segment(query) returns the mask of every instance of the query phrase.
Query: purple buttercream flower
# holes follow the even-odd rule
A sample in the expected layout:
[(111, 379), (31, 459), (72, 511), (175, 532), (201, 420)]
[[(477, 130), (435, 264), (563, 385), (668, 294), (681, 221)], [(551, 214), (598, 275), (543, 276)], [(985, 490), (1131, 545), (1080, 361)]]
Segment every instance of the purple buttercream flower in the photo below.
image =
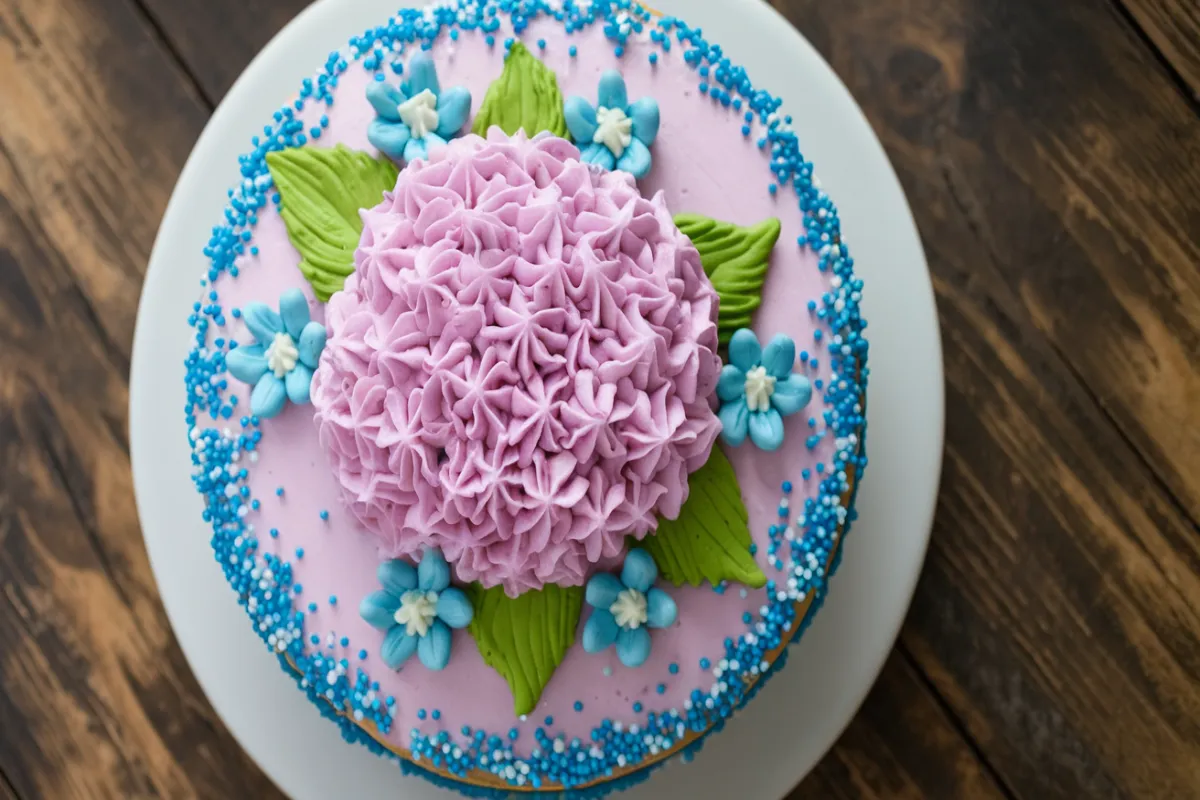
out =
[(580, 586), (597, 566), (621, 557), (627, 537), (642, 538), (663, 518), (676, 518), (687, 496), (687, 476), (706, 462), (720, 427), (710, 402), (719, 374), (716, 325), (717, 297), (692, 243), (678, 230), (661, 198), (644, 198), (628, 173), (591, 170), (570, 142), (544, 134), (532, 139), (491, 130), (488, 140), (469, 134), (401, 173), (395, 191), (366, 213), (354, 273), (326, 307), (330, 338), (312, 386), (316, 421), (350, 512), (375, 535), (385, 556), (410, 555), (426, 547), (439, 547), (460, 580), (503, 586), (510, 596), (551, 583)]

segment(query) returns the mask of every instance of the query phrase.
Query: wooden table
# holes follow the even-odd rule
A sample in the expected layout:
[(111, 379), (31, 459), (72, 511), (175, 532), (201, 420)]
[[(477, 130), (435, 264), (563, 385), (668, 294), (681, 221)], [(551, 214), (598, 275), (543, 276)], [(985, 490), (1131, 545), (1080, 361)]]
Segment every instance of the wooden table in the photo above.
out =
[[(931, 550), (908, 622), (876, 688), (838, 744), (794, 793), (794, 798), (1200, 798), (1200, 62), (1200, 0), (777, 0), (776, 4), (829, 60), (869, 115), (904, 184), (928, 250), (944, 335), (948, 409), (946, 461)], [(0, 798), (149, 797), (266, 798), (278, 793), (239, 748), (203, 698), (170, 632), (143, 548), (128, 469), (127, 380), (136, 304), (152, 240), (177, 175), (211, 111), (250, 58), (307, 0), (3, 0), (0, 17)]]

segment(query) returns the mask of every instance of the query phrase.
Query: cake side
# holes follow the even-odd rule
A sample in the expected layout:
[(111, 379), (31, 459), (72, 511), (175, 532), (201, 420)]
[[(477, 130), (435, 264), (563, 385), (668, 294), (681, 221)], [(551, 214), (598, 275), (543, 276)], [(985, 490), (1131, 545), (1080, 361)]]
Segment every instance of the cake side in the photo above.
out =
[[(313, 699), (386, 750), (450, 781), (497, 789), (608, 788), (696, 742), (753, 694), (815, 610), (840, 549), (840, 535), (852, 517), (852, 492), (862, 459), (865, 354), (853, 267), (840, 241), (835, 210), (816, 186), (770, 96), (756, 91), (695, 32), (672, 20), (653, 20), (598, 3), (594, 23), (581, 16), (569, 35), (548, 8), (520, 26), (500, 8), (495, 32), (428, 16), (405, 17), (357, 42), (357, 59), (334, 60), (299, 100), (300, 112), (283, 114), (270, 133), (291, 146), (339, 144), (375, 155), (367, 133), (376, 114), (364, 96), (375, 76), (411, 59), (392, 42), (425, 38), (444, 86), (465, 86), (478, 99), (504, 67), (504, 39), (517, 33), (555, 73), (564, 96), (592, 94), (603, 70), (618, 69), (633, 96), (655, 96), (664, 114), (651, 168), (639, 186), (644, 197), (661, 193), (672, 212), (691, 212), (749, 227), (777, 216), (782, 228), (753, 325), (762, 340), (783, 332), (808, 351), (796, 362), (818, 396), (804, 414), (787, 420), (783, 447), (769, 454), (749, 446), (723, 447), (742, 488), (758, 567), (770, 581), (766, 591), (731, 585), (665, 587), (678, 606), (679, 623), (652, 634), (653, 647), (639, 668), (627, 669), (613, 650), (595, 655), (570, 648), (527, 717), (514, 713), (510, 688), (483, 660), (466, 633), (455, 633), (450, 658), (442, 671), (423, 671), (415, 662), (395, 673), (380, 661), (379, 635), (357, 615), (356, 605), (376, 584), (377, 549), (344, 506), (309, 414), (294, 408), (270, 420), (246, 420), (237, 435), (222, 428), (250, 403), (250, 389), (221, 379), (211, 353), (249, 334), (232, 310), (296, 287), (308, 293), (309, 314), (319, 325), (326, 310), (296, 267), (299, 257), (271, 200), (267, 174), (252, 155), (242, 171), (251, 188), (261, 182), (265, 205), (235, 211), (233, 225), (215, 235), (213, 283), (193, 320), (202, 344), (188, 365), (209, 383), (192, 382), (192, 438), (219, 559), (263, 636)], [(712, 97), (699, 102), (697, 80), (711, 76)], [(734, 85), (720, 89), (715, 73), (723, 69)], [(416, 21), (429, 26), (426, 36), (413, 33)]]

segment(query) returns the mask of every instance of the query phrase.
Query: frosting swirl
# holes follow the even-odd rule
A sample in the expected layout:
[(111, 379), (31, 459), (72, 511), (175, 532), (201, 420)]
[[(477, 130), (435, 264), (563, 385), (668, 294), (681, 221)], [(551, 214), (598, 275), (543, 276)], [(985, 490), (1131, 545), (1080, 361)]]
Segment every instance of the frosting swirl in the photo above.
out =
[(661, 196), (643, 198), (629, 174), (596, 170), (581, 163), (574, 145), (549, 135), (508, 137), (494, 127), (486, 139), (469, 135), (401, 171), (395, 190), (364, 215), (364, 233), (355, 255), (356, 271), (328, 303), (326, 321), (330, 336), (311, 387), (320, 437), (353, 515), (380, 539), (382, 553), (390, 558), (439, 547), (461, 580), (502, 586), (511, 595), (549, 583), (579, 586), (597, 563), (620, 556), (627, 534), (639, 539), (655, 528), (658, 515), (675, 519), (688, 494), (687, 475), (705, 463), (721, 426), (709, 404), (719, 373), (716, 294), (702, 269), (698, 252), (674, 224)]

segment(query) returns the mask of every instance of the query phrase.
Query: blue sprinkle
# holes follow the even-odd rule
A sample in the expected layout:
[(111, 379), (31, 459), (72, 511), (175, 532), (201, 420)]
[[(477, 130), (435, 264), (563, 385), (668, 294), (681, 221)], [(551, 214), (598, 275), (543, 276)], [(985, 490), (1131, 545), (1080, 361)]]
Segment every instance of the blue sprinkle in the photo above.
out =
[(614, 49), (614, 54), (617, 58), (621, 58), (624, 54), (624, 47), (621, 45), (617, 45)]
[(705, 657), (702, 657), (699, 662), (699, 665), (702, 670), (707, 670), (711, 668), (711, 663), (709, 659)]
[(678, 674), (679, 670), (679, 665), (676, 663), (671, 663), (668, 667), (669, 673), (673, 675)]
[(330, 595), (328, 601), (330, 605), (336, 605), (337, 603), (337, 596), (335, 595)]
[(281, 486), (275, 490), (276, 497), (282, 497), (284, 494), (284, 488)]
[(432, 719), (436, 721), (441, 719), (441, 713), (439, 709), (434, 709), (432, 712)]
[(554, 724), (554, 720), (553, 716), (547, 716), (544, 721), (545, 726), (551, 726)]
[(665, 694), (667, 688), (665, 684), (661, 683), (656, 686), (656, 692), (660, 695)]
[(515, 726), (509, 730), (508, 734), (508, 738), (514, 741), (518, 739), (519, 735), (519, 731)]
[(658, 60), (658, 53), (651, 52), (648, 57), (649, 63), (653, 65), (657, 64)]
[(418, 720), (422, 720), (422, 721), (426, 719), (427, 714), (426, 709), (422, 708), (417, 711), (417, 716)]
[(577, 56), (577, 48), (575, 45), (571, 45), (568, 50), (569, 56), (573, 58)]
[(545, 39), (540, 39), (536, 42), (539, 49), (544, 50), (546, 47), (546, 43)]
[(360, 649), (358, 653), (358, 658), (361, 660), (365, 660), (368, 656), (368, 652), (364, 649)]
[(577, 712), (581, 712), (583, 709), (583, 703), (580, 701), (575, 701), (574, 706), (574, 710)]
[(329, 518), (329, 511), (324, 509), (319, 512), (319, 518), (326, 522)]
[(340, 639), (340, 642), (341, 646), (345, 647), (349, 645), (349, 638), (344, 636)]
[(784, 481), (781, 488), (785, 494), (792, 492), (793, 488), (791, 481)]
[(310, 612), (315, 612), (319, 609), (315, 602), (311, 602), (307, 605)]
[(302, 559), (304, 555), (304, 550), (302, 547), (298, 547), (295, 551), (296, 559)]
[(643, 709), (643, 705), (639, 702), (635, 702), (632, 707), (634, 713), (640, 713)]

